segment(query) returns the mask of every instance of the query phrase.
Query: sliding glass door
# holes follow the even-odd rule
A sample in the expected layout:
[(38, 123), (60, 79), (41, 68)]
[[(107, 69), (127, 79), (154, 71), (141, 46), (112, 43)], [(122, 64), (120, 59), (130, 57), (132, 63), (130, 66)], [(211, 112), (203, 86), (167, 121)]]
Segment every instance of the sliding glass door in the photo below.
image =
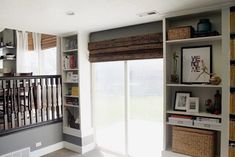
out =
[(114, 62), (96, 63), (93, 66), (93, 86), (94, 122), (96, 129), (96, 142), (99, 147), (112, 152), (125, 155), (129, 155), (132, 157), (141, 157), (146, 156), (150, 157), (155, 156), (160, 156), (162, 148), (163, 128), (163, 59), (151, 59), (149, 60), (143, 60)]
[(94, 121), (96, 129), (96, 142), (98, 146), (113, 152), (117, 152), (121, 154), (125, 154), (125, 118), (124, 83), (124, 66), (123, 62), (108, 62), (106, 63), (96, 63), (93, 71), (95, 72), (94, 79), (95, 84), (94, 89), (94, 100), (93, 98), (94, 104), (95, 116)]

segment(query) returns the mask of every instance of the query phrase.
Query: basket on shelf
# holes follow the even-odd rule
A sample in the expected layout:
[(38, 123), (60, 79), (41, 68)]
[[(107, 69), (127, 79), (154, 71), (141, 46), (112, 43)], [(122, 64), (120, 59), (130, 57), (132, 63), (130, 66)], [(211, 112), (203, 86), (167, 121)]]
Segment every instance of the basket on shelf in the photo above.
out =
[(185, 26), (181, 27), (177, 27), (171, 28), (168, 30), (168, 40), (172, 40), (183, 39), (191, 38), (193, 36), (194, 32), (194, 30), (192, 26)]
[(178, 153), (184, 154), (186, 155), (190, 155), (194, 157), (214, 157), (215, 155), (215, 148), (216, 142), (215, 144), (216, 136), (216, 135), (214, 131), (209, 131), (197, 129), (183, 127), (173, 126), (172, 137), (172, 151)]

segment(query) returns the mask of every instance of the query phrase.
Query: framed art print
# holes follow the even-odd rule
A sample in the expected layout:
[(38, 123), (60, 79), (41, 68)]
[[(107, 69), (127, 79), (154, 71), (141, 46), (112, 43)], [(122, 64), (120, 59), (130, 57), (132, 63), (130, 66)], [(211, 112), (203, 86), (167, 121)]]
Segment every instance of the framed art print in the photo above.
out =
[(188, 47), (182, 47), (181, 52), (181, 83), (185, 83), (194, 84), (192, 83), (198, 84), (209, 83), (210, 76), (212, 72), (212, 46), (210, 45), (206, 46)]
[(187, 110), (187, 106), (188, 98), (190, 97), (191, 93), (189, 92), (176, 92), (175, 95), (175, 97), (174, 110), (179, 111), (185, 111)]
[(197, 97), (189, 97), (187, 100), (186, 107), (186, 111), (190, 113), (199, 113), (199, 98)]

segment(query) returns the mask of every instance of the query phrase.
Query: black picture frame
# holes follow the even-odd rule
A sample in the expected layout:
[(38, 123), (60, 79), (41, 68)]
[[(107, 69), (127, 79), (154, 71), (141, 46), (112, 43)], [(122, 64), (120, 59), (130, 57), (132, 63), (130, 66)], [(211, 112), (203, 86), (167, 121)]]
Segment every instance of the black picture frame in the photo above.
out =
[(187, 100), (190, 96), (191, 98), (191, 92), (183, 91), (176, 91), (175, 93), (175, 97), (173, 110), (176, 111), (185, 111), (186, 113), (187, 107)]
[(212, 73), (212, 45), (203, 45), (205, 46), (201, 46), (183, 47), (181, 49), (181, 83), (184, 84), (208, 84), (209, 82), (210, 76)]

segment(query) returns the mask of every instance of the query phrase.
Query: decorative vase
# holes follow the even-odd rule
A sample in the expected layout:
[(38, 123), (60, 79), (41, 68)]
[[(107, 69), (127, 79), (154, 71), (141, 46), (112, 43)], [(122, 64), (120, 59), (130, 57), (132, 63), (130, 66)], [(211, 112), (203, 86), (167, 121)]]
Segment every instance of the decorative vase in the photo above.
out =
[(200, 19), (198, 24), (197, 25), (197, 31), (200, 32), (211, 32), (211, 23), (209, 19)]

